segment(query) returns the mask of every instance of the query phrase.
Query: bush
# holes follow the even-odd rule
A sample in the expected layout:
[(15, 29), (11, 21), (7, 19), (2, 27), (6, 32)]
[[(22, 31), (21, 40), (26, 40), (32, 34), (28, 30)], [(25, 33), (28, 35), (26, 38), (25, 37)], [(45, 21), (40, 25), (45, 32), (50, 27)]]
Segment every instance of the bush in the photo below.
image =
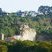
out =
[(0, 41), (0, 52), (52, 52), (52, 42), (45, 42), (47, 41), (43, 42), (35, 41), (37, 42), (27, 41), (21, 41), (17, 40), (19, 41), (11, 42)]
[(0, 52), (7, 52), (7, 46), (3, 45), (0, 45)]

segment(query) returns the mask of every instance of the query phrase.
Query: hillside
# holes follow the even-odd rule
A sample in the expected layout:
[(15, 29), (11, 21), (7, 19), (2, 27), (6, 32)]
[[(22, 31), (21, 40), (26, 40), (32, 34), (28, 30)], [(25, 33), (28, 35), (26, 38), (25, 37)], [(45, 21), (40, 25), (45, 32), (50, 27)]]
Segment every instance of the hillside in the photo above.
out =
[[(41, 41), (45, 39), (45, 40), (49, 40), (50, 41), (52, 40), (52, 12), (50, 12), (51, 9), (50, 9), (50, 7), (46, 7), (49, 8), (49, 13), (47, 9), (45, 10), (46, 6), (45, 7), (43, 6), (44, 7), (44, 10), (43, 10), (43, 7), (42, 10), (41, 9), (42, 6), (38, 9), (38, 10), (40, 13), (36, 13), (36, 16), (33, 16), (33, 17), (28, 13), (28, 15), (27, 16), (24, 16), (22, 17), (22, 16), (18, 16), (17, 13), (9, 13), (7, 14), (7, 13), (2, 13), (0, 12), (1, 14), (0, 14), (0, 33), (2, 33), (5, 34), (5, 37), (10, 37), (15, 35), (19, 35), (20, 33), (21, 32), (20, 27), (22, 24), (28, 24), (28, 26), (33, 29), (36, 30), (37, 33), (37, 39), (36, 40), (40, 41), (41, 40)], [(29, 29), (30, 32), (34, 30), (31, 30)], [(26, 33), (24, 32), (25, 35)], [(46, 13), (46, 11), (48, 12)], [(4, 14), (3, 16), (2, 14)], [(42, 13), (40, 14), (40, 13)], [(40, 10), (39, 9), (40, 9)], [(26, 30), (27, 31), (27, 30)], [(32, 33), (33, 33), (33, 32)]]
[(13, 38), (15, 38), (15, 39), (24, 41), (25, 40), (35, 41), (36, 39), (36, 33), (35, 29), (30, 28), (29, 26), (24, 24), (25, 25), (21, 26), (20, 30), (20, 34), (18, 35), (14, 35)]

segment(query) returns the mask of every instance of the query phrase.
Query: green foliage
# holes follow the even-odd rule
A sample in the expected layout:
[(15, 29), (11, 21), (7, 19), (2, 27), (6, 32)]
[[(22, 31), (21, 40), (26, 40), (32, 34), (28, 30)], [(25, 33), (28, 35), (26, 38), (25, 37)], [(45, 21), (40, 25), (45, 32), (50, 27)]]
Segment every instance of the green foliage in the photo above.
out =
[(27, 41), (21, 41), (17, 40), (19, 41), (11, 42), (0, 41), (0, 52), (52, 52), (52, 42), (45, 42), (47, 41), (43, 42), (41, 42), (35, 41), (37, 42)]
[(18, 16), (14, 13), (9, 13), (9, 15), (1, 16), (0, 17), (0, 33), (4, 33), (6, 37), (7, 36), (12, 36), (16, 34), (20, 34), (20, 25), (23, 24), (28, 24), (31, 28), (36, 29), (37, 33), (38, 34), (42, 34), (40, 35), (45, 34), (46, 31), (46, 35), (47, 34), (51, 35), (52, 33), (52, 17), (51, 15), (50, 17), (51, 13), (46, 15), (38, 15), (34, 17), (20, 17)]
[(0, 52), (7, 52), (7, 46), (3, 45), (0, 45)]

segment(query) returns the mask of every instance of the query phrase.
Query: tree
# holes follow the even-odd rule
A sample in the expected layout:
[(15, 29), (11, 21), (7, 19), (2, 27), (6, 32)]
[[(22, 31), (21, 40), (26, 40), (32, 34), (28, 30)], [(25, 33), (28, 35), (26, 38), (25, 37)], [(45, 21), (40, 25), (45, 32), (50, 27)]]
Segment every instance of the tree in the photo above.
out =
[(2, 9), (0, 7), (0, 15), (2, 15)]
[(45, 14), (48, 14), (50, 10), (50, 7), (48, 6), (40, 6), (38, 10), (38, 12)]

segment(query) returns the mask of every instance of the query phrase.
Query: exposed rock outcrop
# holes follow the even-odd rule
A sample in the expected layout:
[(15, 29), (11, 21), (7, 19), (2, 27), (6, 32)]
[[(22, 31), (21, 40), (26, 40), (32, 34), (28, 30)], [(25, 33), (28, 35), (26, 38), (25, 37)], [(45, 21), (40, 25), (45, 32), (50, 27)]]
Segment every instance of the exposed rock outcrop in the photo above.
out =
[(22, 40), (27, 40), (34, 41), (36, 37), (36, 31), (28, 26), (29, 25), (22, 25), (20, 29), (21, 31), (20, 35), (18, 35), (12, 36), (16, 39), (20, 40), (24, 41)]

